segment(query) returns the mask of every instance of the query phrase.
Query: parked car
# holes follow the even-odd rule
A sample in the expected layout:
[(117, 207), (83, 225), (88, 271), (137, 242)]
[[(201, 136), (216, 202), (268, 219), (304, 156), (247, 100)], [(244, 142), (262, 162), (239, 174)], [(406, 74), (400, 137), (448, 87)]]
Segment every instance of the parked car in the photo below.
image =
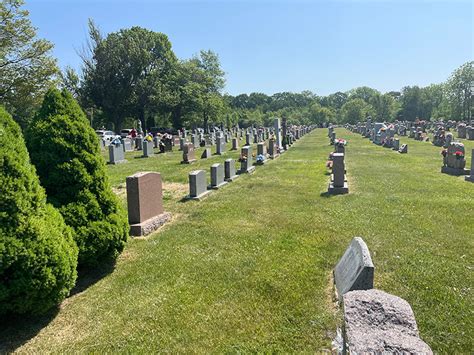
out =
[(116, 135), (113, 131), (101, 130), (97, 130), (95, 131), (98, 136), (105, 141), (109, 142), (114, 139)]
[(120, 136), (123, 138), (125, 138), (129, 136), (130, 136), (132, 129), (122, 129), (120, 132)]
[(177, 135), (178, 133), (178, 131), (172, 128), (166, 128), (156, 127), (152, 127), (150, 130), (150, 131), (154, 137), (158, 133), (162, 134), (167, 133), (173, 135)]

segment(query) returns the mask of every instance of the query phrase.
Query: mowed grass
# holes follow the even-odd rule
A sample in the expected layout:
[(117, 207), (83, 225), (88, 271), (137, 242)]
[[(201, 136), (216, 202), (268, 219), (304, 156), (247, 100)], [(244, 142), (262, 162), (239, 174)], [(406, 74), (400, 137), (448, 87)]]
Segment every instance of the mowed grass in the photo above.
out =
[[(375, 145), (357, 135), (337, 128), (337, 136), (349, 139), (345, 157), (351, 194), (331, 197), (325, 195), (329, 177), (324, 166), (330, 150), (326, 129), (318, 129), (297, 142), (286, 154), (217, 191), (201, 202), (179, 202), (187, 193), (187, 172), (199, 168), (207, 170), (211, 164), (238, 155), (235, 151), (190, 165), (180, 165), (181, 153), (175, 152), (146, 159), (131, 159), (137, 153), (127, 154), (128, 163), (108, 168), (113, 186), (124, 200), (124, 177), (138, 171), (161, 171), (164, 180), (165, 208), (176, 216), (174, 221), (150, 237), (130, 240), (112, 273), (65, 301), (56, 315), (32, 338), (19, 341), (28, 325), (9, 324), (0, 333), (4, 350), (17, 350), (21, 352), (140, 352), (152, 351), (175, 352), (312, 352), (330, 349), (335, 330), (342, 320), (332, 301), (331, 271), (353, 237), (362, 236), (369, 246), (376, 269), (374, 286), (406, 299), (413, 307), (423, 339), (438, 353), (471, 352), (473, 348), (473, 282), (474, 184), (439, 172), (443, 161), (439, 149), (430, 144), (401, 138), (410, 145), (407, 156)], [(474, 142), (465, 141), (470, 159)]]

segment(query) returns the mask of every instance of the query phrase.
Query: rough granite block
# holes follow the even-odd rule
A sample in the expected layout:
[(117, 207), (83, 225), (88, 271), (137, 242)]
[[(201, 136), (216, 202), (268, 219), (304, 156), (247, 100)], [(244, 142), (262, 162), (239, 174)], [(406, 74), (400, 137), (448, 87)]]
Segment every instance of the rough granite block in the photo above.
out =
[(376, 289), (352, 291), (345, 294), (343, 298), (344, 314), (344, 342), (346, 353), (361, 354), (432, 354), (431, 348), (420, 338), (414, 314), (409, 303), (401, 298)]

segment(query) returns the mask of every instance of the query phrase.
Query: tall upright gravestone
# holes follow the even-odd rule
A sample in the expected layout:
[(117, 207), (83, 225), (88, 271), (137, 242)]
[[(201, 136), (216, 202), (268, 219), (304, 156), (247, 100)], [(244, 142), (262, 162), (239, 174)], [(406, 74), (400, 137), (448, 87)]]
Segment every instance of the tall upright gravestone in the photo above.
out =
[(281, 127), (280, 118), (274, 118), (274, 128), (276, 140), (276, 144), (279, 150), (281, 151), (283, 150), (282, 141), (282, 136)]
[(170, 213), (164, 212), (162, 193), (162, 181), (160, 173), (152, 172), (141, 172), (126, 178), (127, 196), (128, 216), (130, 227), (130, 234), (133, 236), (143, 236), (152, 232), (168, 221), (172, 217)]
[(216, 139), (216, 153), (217, 155), (221, 155), (224, 153), (225, 149), (225, 142), (223, 137), (222, 136), (218, 136)]
[(348, 187), (347, 181), (345, 177), (344, 153), (333, 153), (332, 157), (333, 161), (331, 178), (330, 183), (328, 189), (328, 193), (333, 195), (338, 194), (345, 194), (349, 192)]

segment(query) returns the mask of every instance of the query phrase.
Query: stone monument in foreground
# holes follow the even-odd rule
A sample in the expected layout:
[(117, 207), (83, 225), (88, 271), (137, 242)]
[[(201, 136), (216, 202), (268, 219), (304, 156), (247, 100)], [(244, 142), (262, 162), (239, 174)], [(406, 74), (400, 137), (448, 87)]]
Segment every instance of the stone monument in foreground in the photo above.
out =
[(144, 236), (156, 230), (170, 219), (171, 214), (164, 211), (163, 207), (162, 188), (162, 181), (160, 173), (152, 172), (140, 172), (126, 178), (128, 217), (130, 228), (130, 234), (133, 236)]
[(345, 328), (345, 347), (346, 353), (363, 354), (383, 354), (387, 353), (408, 354), (432, 354), (430, 347), (420, 338), (415, 317), (411, 307), (407, 302), (401, 298), (376, 289), (352, 291), (345, 294), (343, 300)]

